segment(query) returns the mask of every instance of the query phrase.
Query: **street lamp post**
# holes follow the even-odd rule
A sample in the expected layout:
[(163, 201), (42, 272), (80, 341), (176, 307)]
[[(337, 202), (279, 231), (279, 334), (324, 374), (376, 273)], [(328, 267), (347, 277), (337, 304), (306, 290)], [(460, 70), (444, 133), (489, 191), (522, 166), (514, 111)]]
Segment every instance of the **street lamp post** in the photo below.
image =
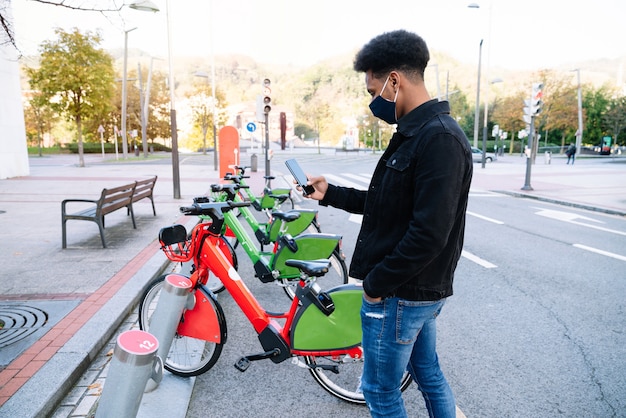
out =
[[(218, 141), (216, 129), (217, 119), (216, 120), (217, 104), (216, 94), (215, 79), (215, 74), (214, 57), (212, 60), (211, 82), (212, 114), (213, 136), (214, 140), (214, 170), (218, 171)], [(202, 71), (197, 71), (194, 75), (199, 77), (206, 78), (208, 84), (209, 77), (206, 73)]]
[(577, 90), (578, 108), (578, 129), (576, 133), (576, 152), (580, 155), (582, 143), (583, 133), (582, 105), (581, 81), (580, 78), (580, 68), (571, 71), (577, 72), (577, 78), (578, 86)]
[[(126, 126), (127, 124), (127, 77), (127, 67), (128, 45), (128, 33), (136, 29), (136, 27), (126, 30), (125, 30), (123, 67), (122, 90), (121, 129), (122, 139), (123, 157), (126, 159), (128, 155), (128, 143)], [(128, 5), (131, 9), (142, 11), (156, 12), (160, 10), (149, 0), (139, 0), (133, 2)]]
[(138, 29), (135, 27), (125, 31), (124, 36), (124, 52), (123, 67), (122, 90), (121, 128), (122, 136), (122, 142), (123, 158), (126, 159), (128, 158), (128, 151), (127, 128), (127, 82), (127, 67), (128, 45), (128, 33), (136, 29)]
[(173, 70), (173, 60), (171, 34), (170, 1), (168, 0), (166, 2), (167, 26), (168, 48), (169, 78), (170, 98), (170, 108), (171, 130), (173, 182), (173, 196), (176, 200), (181, 198), (180, 184), (179, 163), (178, 146), (177, 129), (175, 103), (175, 90)]
[(477, 148), (478, 146), (478, 136), (479, 124), (480, 102), (480, 89), (481, 75), (481, 71), (482, 51), (483, 39), (480, 40), (479, 49), (478, 71), (477, 80), (476, 105), (475, 106), (474, 129), (474, 135), (473, 139), (474, 143), (474, 147)]
[[(486, 146), (488, 126), (488, 116), (489, 94), (489, 88), (486, 89), (485, 99), (484, 120), (483, 127), (482, 150), (482, 157), (481, 168), (485, 168), (486, 158)], [(502, 81), (502, 79), (498, 78), (492, 80), (487, 84), (494, 84)]]

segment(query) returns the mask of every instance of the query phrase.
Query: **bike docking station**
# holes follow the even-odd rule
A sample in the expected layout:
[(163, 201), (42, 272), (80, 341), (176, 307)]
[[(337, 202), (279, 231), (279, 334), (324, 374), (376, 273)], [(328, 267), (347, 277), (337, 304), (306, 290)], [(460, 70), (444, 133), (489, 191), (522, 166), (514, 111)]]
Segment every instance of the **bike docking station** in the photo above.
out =
[[(190, 279), (182, 275), (176, 274), (168, 274), (164, 280), (164, 284), (155, 309), (150, 321), (150, 332), (159, 342), (159, 346), (157, 352), (157, 356), (163, 360), (167, 358), (171, 345), (174, 338), (189, 297), (193, 285)], [(149, 379), (145, 388), (145, 392), (149, 392), (155, 389), (160, 382), (153, 379)]]
[(136, 417), (140, 407), (143, 394), (152, 391), (157, 388), (163, 377), (163, 359), (166, 359), (193, 286), (191, 280), (184, 276), (177, 274), (170, 274), (165, 277), (163, 288), (151, 319), (150, 332), (138, 330), (127, 331), (120, 334), (117, 340), (110, 368), (100, 401), (96, 413), (96, 418), (103, 418)]
[(118, 336), (106, 382), (95, 414), (96, 418), (136, 417), (147, 382), (151, 379), (157, 382), (161, 382), (163, 366), (161, 358), (156, 355), (159, 347), (159, 342), (152, 334), (139, 330), (131, 330), (122, 333)]

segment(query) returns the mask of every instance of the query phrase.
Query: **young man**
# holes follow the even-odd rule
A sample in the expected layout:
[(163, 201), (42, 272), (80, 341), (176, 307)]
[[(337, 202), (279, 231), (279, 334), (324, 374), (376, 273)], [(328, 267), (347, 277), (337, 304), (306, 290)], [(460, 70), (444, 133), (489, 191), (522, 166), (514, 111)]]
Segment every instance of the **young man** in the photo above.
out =
[(452, 295), (453, 274), (462, 251), (467, 203), (472, 175), (472, 155), (469, 141), (450, 114), (449, 103), (431, 100), (424, 84), (424, 71), (429, 59), (429, 52), (423, 38), (402, 29), (377, 36), (364, 46), (355, 59), (354, 70), (365, 73), (366, 88), (373, 99), (369, 106), (374, 115), (390, 124), (397, 124), (397, 130), (378, 163), (367, 191), (330, 185), (324, 177), (310, 177), (309, 184), (317, 190), (308, 197), (320, 200), (321, 205), (330, 205), (350, 212), (363, 214), (363, 220), (350, 267), (350, 276), (363, 281), (364, 297), (361, 313), (363, 334), (364, 368), (361, 386), (372, 417), (405, 417), (406, 413), (400, 390), (401, 377), (407, 369), (420, 388), (431, 417), (455, 417), (456, 411), (454, 396), (440, 368), (436, 351), (436, 320), (447, 297)]

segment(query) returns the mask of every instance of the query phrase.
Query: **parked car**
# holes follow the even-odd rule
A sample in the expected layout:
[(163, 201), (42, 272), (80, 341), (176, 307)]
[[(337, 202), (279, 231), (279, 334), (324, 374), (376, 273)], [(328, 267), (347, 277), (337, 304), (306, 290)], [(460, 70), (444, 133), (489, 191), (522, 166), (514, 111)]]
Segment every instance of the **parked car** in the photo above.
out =
[[(482, 150), (478, 148), (472, 147), (472, 154), (473, 162), (477, 162), (482, 163)], [(485, 161), (487, 162), (491, 162), (495, 160), (495, 154), (490, 152), (486, 152), (485, 157)]]

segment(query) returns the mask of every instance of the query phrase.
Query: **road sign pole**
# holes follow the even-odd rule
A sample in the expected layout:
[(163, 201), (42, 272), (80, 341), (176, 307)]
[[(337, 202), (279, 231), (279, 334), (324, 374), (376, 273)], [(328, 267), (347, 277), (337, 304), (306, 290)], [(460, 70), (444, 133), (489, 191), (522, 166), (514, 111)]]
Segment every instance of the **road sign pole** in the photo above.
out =
[(526, 170), (525, 183), (521, 190), (527, 190), (532, 191), (533, 189), (530, 183), (531, 176), (532, 158), (532, 151), (534, 144), (533, 145), (534, 139), (533, 141), (534, 135), (534, 123), (535, 117), (531, 115), (530, 122), (530, 131), (528, 134), (528, 152), (526, 155), (527, 158), (526, 163)]

